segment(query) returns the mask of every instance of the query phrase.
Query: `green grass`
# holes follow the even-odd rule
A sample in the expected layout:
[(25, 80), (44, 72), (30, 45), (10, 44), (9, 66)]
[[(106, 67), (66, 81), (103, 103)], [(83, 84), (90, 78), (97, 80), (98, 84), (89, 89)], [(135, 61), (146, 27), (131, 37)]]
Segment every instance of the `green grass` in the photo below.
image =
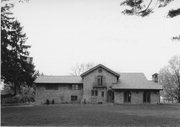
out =
[(44, 125), (49, 126), (59, 126), (57, 125), (68, 126), (106, 126), (110, 125), (117, 126), (121, 125), (128, 126), (132, 125), (139, 126), (180, 126), (180, 105), (82, 105), (74, 104), (76, 105), (66, 104), (61, 105), (37, 106), (27, 107), (1, 107), (1, 125), (8, 126), (14, 125), (15, 126), (22, 126), (26, 125), (39, 126), (39, 125), (44, 126)]

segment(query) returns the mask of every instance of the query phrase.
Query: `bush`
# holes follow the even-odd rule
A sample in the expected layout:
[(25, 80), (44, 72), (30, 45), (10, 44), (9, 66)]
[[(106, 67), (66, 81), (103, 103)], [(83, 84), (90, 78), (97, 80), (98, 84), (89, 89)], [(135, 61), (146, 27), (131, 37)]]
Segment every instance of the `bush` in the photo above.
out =
[(45, 104), (49, 105), (49, 100), (47, 99), (45, 103)]
[(4, 104), (12, 104), (23, 103), (22, 99), (20, 97), (14, 96), (15, 97), (10, 97), (2, 98), (1, 103)]
[(52, 101), (52, 104), (55, 104), (54, 98)]

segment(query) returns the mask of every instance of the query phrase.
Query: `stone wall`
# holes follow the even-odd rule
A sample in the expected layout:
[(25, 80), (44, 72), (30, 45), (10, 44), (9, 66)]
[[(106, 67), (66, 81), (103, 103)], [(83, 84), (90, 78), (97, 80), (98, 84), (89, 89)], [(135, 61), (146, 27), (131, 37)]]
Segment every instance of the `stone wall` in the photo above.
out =
[[(107, 101), (107, 91), (112, 84), (117, 82), (117, 77), (112, 74), (108, 72), (104, 69), (100, 68), (102, 69), (102, 72), (98, 72), (98, 69), (95, 70), (91, 72), (83, 77), (83, 99), (82, 101), (86, 100), (87, 103), (98, 103), (98, 101), (103, 100), (104, 102)], [(93, 88), (93, 86), (95, 83), (96, 77), (98, 76), (103, 76), (103, 83), (104, 83), (103, 85), (107, 86), (106, 89), (104, 97), (99, 96), (100, 91), (99, 93), (98, 91), (98, 97), (93, 97), (91, 96), (91, 92)]]
[[(107, 90), (103, 88), (100, 89), (99, 87), (98, 91), (98, 95), (96, 96), (91, 96), (91, 103), (106, 103), (107, 99)], [(102, 98), (102, 92), (104, 92), (104, 96)]]
[(152, 91), (151, 94), (151, 104), (159, 104), (160, 102), (160, 92), (158, 91)]
[(36, 104), (44, 104), (46, 102), (47, 98), (50, 102), (51, 103), (54, 98), (55, 103), (73, 103), (71, 102), (71, 98), (72, 94), (73, 96), (77, 96), (78, 101), (77, 99), (76, 103), (80, 103), (82, 99), (82, 89), (78, 90), (72, 90), (70, 86), (66, 85), (58, 85), (58, 89), (56, 90), (48, 90), (44, 87), (46, 86), (41, 85), (37, 85), (36, 89), (36, 93), (35, 100)]
[[(139, 91), (131, 91), (131, 104), (143, 104), (143, 91), (141, 90), (137, 90)], [(115, 96), (114, 101), (115, 104), (124, 104), (124, 91), (121, 90), (121, 91), (116, 90), (114, 93), (115, 93), (114, 96)], [(150, 102), (150, 104), (158, 104), (159, 102), (159, 100), (160, 96), (159, 91), (151, 91)]]
[(131, 94), (131, 104), (142, 104), (143, 102), (143, 91), (132, 91)]
[(122, 91), (114, 91), (114, 103), (117, 104), (123, 104), (124, 102), (124, 94), (123, 96), (124, 92)]

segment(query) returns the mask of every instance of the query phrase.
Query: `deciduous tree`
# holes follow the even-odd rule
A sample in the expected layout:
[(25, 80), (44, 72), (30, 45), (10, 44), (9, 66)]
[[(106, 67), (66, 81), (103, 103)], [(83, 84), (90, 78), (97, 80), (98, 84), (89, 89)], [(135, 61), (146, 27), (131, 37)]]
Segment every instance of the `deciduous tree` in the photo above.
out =
[(176, 56), (174, 57), (169, 61), (169, 65), (161, 69), (159, 75), (159, 83), (163, 85), (164, 93), (164, 97), (165, 95), (166, 99), (173, 101), (174, 100), (178, 102), (179, 104), (180, 102), (180, 57)]
[(77, 76), (90, 69), (95, 66), (94, 65), (93, 63), (88, 63), (86, 64), (77, 64), (76, 66), (72, 67), (72, 73), (70, 74), (74, 75), (78, 75)]

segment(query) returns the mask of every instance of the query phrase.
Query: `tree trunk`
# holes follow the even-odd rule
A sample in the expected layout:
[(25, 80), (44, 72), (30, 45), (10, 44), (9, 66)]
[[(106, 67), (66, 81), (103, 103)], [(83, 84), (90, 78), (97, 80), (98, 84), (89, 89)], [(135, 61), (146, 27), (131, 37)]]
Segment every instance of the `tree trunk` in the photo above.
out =
[(12, 96), (16, 96), (18, 92), (18, 83), (16, 81), (14, 84), (14, 90), (13, 88), (14, 92), (14, 95)]

